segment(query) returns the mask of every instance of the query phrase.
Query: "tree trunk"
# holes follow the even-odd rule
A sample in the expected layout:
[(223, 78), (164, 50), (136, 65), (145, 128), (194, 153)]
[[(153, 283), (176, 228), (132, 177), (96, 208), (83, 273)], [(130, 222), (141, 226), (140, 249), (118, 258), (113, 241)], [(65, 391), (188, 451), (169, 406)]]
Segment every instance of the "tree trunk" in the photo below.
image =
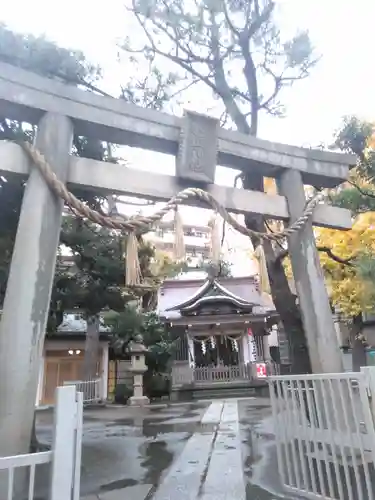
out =
[(32, 431), (31, 439), (30, 444), (30, 453), (35, 453), (38, 451), (39, 445), (36, 433), (36, 412), (34, 412), (33, 424)]
[(354, 372), (360, 372), (362, 367), (367, 365), (366, 350), (363, 341), (359, 338), (356, 337), (353, 341), (352, 346), (352, 368)]
[(367, 366), (366, 347), (365, 349), (364, 337), (361, 333), (363, 328), (362, 319), (362, 315), (358, 315), (353, 319), (353, 323), (351, 329), (350, 336), (352, 352), (352, 370), (359, 373), (361, 366)]
[(43, 451), (49, 451), (51, 448), (48, 444), (43, 444), (38, 440), (36, 432), (36, 410), (34, 413), (33, 425), (31, 438), (30, 447), (30, 453), (35, 453)]
[[(264, 246), (273, 300), (288, 339), (291, 357), (291, 372), (295, 374), (302, 373), (311, 373), (311, 366), (306, 338), (299, 308), (291, 291), (283, 267), (281, 263), (275, 263), (275, 253), (271, 243), (266, 243)], [(259, 101), (256, 70), (250, 53), (247, 48), (243, 46), (246, 62), (245, 74), (251, 96), (251, 123), (249, 127), (245, 116), (241, 115), (234, 101), (232, 96), (222, 97), (227, 110), (239, 132), (253, 136), (257, 135), (258, 123)], [(264, 192), (264, 178), (261, 174), (247, 173), (243, 175), (243, 189)], [(246, 227), (261, 232), (265, 231), (264, 216), (249, 213), (245, 218)], [(259, 239), (251, 238), (254, 247), (259, 244)], [(224, 83), (216, 80), (218, 87)], [(223, 91), (219, 95), (224, 96)]]
[[(275, 262), (275, 252), (270, 242), (265, 242), (264, 246), (273, 300), (276, 309), (279, 315), (288, 339), (291, 357), (291, 372), (295, 374), (302, 373), (311, 373), (311, 367), (305, 333), (303, 327), (300, 311), (296, 303), (295, 298), (291, 291), (281, 262)], [(263, 176), (251, 174), (246, 174), (244, 177), (243, 188), (258, 191), (264, 191), (263, 180)], [(265, 232), (265, 224), (262, 216), (250, 214), (245, 217), (245, 223), (248, 228), (261, 232)], [(251, 238), (254, 247), (259, 244), (258, 238)]]
[(92, 315), (87, 317), (87, 327), (84, 354), (83, 368), (82, 379), (87, 381), (96, 378), (97, 374), (97, 367), (99, 356), (99, 345), (100, 323), (100, 318), (98, 314), (96, 315)]

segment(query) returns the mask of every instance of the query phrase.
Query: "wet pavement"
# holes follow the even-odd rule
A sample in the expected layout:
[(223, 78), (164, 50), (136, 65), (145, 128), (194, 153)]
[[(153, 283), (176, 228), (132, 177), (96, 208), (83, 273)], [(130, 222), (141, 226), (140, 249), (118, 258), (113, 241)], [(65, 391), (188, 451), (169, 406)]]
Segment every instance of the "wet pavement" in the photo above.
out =
[[(110, 406), (98, 409), (85, 411), (82, 455), (81, 496), (89, 500), (164, 500), (175, 499), (178, 494), (179, 500), (230, 500), (274, 500), (291, 497), (284, 495), (278, 479), (275, 444), (273, 434), (271, 412), (268, 399), (264, 398), (232, 399), (155, 406), (144, 409)], [(37, 419), (37, 433), (40, 441), (50, 443), (52, 439), (52, 413), (40, 412)], [(47, 474), (42, 474), (38, 483), (38, 493), (44, 497), (48, 485), (44, 482)]]

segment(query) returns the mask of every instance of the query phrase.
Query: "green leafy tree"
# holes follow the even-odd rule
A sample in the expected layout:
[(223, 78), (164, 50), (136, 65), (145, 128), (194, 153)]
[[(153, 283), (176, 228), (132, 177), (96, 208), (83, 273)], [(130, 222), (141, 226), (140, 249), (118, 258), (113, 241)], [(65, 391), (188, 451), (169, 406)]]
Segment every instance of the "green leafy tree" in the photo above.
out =
[(144, 313), (129, 304), (122, 313), (114, 314), (107, 318), (106, 323), (111, 329), (113, 336), (112, 346), (115, 352), (121, 356), (128, 352), (129, 343), (134, 340), (137, 335), (141, 335), (144, 343), (148, 350), (146, 354), (146, 361), (150, 375), (169, 371), (171, 358), (175, 348), (175, 340), (170, 332), (160, 320), (157, 314), (153, 312)]
[(60, 47), (43, 36), (36, 37), (30, 34), (26, 34), (16, 33), (12, 31), (4, 24), (0, 24), (0, 60), (15, 66), (30, 70), (43, 76), (54, 78), (60, 78), (64, 81), (68, 81), (75, 84), (90, 85), (97, 81), (101, 75), (101, 71), (99, 67), (89, 62), (86, 58), (82, 51), (67, 49)]
[[(0, 23), (0, 61), (21, 67), (30, 70), (43, 76), (58, 78), (77, 85), (86, 83), (91, 86), (100, 76), (100, 69), (87, 61), (82, 52), (60, 48), (54, 43), (42, 37), (37, 37), (12, 32), (4, 25)], [(18, 179), (2, 177), (0, 179), (0, 298), (1, 304), (4, 297), (7, 279), (24, 189), (24, 182)], [(36, 131), (36, 127), (10, 119), (5, 116), (0, 116), (0, 140), (20, 140), (33, 141)], [(104, 159), (105, 153), (102, 142), (74, 136), (74, 153), (83, 156), (94, 159)], [(95, 208), (99, 209), (103, 200), (87, 191), (76, 190), (75, 194)]]
[(357, 165), (352, 171), (348, 182), (332, 193), (332, 198), (335, 204), (342, 207), (350, 209), (356, 215), (363, 213), (375, 211), (375, 155), (374, 124), (363, 121), (354, 116), (350, 116), (345, 118), (342, 126), (336, 135), (336, 139), (333, 148), (338, 148), (342, 151), (356, 154), (358, 158)]
[[(334, 204), (351, 210), (354, 220), (366, 220), (371, 234), (373, 229), (372, 224), (375, 208), (375, 129), (374, 124), (361, 120), (354, 116), (349, 116), (344, 119), (343, 125), (338, 132), (333, 147), (349, 153), (354, 153), (358, 158), (355, 168), (351, 170), (349, 180), (331, 193), (331, 198)], [(354, 250), (352, 257), (348, 263), (352, 265), (359, 277), (367, 281), (370, 286), (375, 276), (375, 256), (373, 252), (373, 245), (367, 242)], [(367, 297), (371, 302), (374, 296), (368, 289)], [(369, 304), (364, 303), (364, 307), (368, 308)]]
[[(74, 309), (81, 311), (87, 323), (84, 363), (82, 377), (87, 380), (95, 377), (97, 366), (101, 313), (104, 310), (122, 311), (129, 300), (134, 300), (134, 296), (125, 292), (124, 287), (125, 280), (124, 237), (117, 232), (88, 223), (82, 224), (80, 220), (69, 218), (64, 221), (61, 237), (61, 242), (71, 250), (74, 258), (75, 268), (70, 276), (62, 276), (58, 282), (59, 288), (57, 294), (61, 310), (66, 311)], [(154, 252), (150, 246), (142, 245), (139, 252), (141, 271), (146, 275), (149, 259)]]
[[(216, 100), (222, 111), (222, 123), (243, 133), (256, 136), (261, 112), (281, 117), (285, 112), (281, 100), (283, 89), (308, 76), (317, 60), (308, 33), (299, 31), (292, 39), (284, 38), (275, 16), (275, 2), (271, 0), (198, 0), (193, 3), (183, 0), (132, 0), (130, 8), (145, 38), (136, 47), (130, 36), (124, 40), (123, 47), (134, 58), (140, 53), (156, 67), (163, 60), (173, 64), (181, 79), (197, 85), (205, 86)], [(311, 368), (299, 309), (290, 290), (283, 266), (276, 258), (272, 244), (266, 244), (265, 250), (274, 303), (280, 315), (291, 344), (294, 372), (306, 372)], [(263, 176), (253, 173), (250, 168), (242, 177), (244, 189), (264, 191)], [(248, 227), (257, 231), (265, 231), (265, 222), (262, 216), (248, 215), (245, 222)], [(253, 237), (253, 243), (256, 247), (260, 241)]]
[(202, 261), (201, 266), (202, 270), (206, 272), (209, 277), (232, 277), (231, 268), (231, 263), (225, 260), (220, 260), (220, 263), (215, 263), (210, 260), (208, 261)]

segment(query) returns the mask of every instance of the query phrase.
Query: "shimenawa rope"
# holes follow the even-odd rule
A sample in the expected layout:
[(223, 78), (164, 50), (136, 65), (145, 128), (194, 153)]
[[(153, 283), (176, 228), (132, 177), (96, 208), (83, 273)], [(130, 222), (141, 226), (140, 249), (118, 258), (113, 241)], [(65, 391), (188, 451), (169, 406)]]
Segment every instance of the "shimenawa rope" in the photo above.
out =
[(51, 190), (62, 199), (75, 215), (82, 217), (107, 228), (119, 230), (128, 233), (143, 233), (148, 231), (169, 212), (176, 209), (178, 205), (190, 200), (195, 199), (202, 201), (209, 207), (222, 216), (224, 220), (240, 233), (248, 237), (255, 236), (261, 241), (279, 241), (297, 232), (304, 227), (311, 217), (315, 208), (324, 197), (323, 193), (319, 193), (307, 202), (303, 214), (293, 223), (282, 231), (267, 233), (259, 232), (248, 228), (239, 223), (210, 193), (198, 188), (187, 188), (180, 192), (170, 200), (159, 210), (149, 216), (121, 217), (121, 219), (114, 216), (106, 216), (90, 208), (82, 202), (68, 190), (64, 183), (60, 181), (41, 152), (30, 143), (21, 141), (20, 145), (38, 168)]

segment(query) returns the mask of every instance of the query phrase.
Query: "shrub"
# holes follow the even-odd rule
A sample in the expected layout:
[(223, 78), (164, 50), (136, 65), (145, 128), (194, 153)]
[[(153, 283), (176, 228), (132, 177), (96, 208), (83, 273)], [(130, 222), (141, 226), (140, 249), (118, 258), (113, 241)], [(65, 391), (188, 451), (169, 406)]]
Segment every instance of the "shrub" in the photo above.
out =
[(150, 399), (161, 398), (164, 396), (169, 396), (171, 389), (171, 379), (167, 375), (161, 374), (153, 374), (152, 376), (145, 378), (144, 383), (144, 387), (145, 393)]
[(114, 402), (118, 404), (126, 404), (128, 399), (132, 396), (133, 392), (126, 384), (117, 384), (117, 385), (114, 392)]

